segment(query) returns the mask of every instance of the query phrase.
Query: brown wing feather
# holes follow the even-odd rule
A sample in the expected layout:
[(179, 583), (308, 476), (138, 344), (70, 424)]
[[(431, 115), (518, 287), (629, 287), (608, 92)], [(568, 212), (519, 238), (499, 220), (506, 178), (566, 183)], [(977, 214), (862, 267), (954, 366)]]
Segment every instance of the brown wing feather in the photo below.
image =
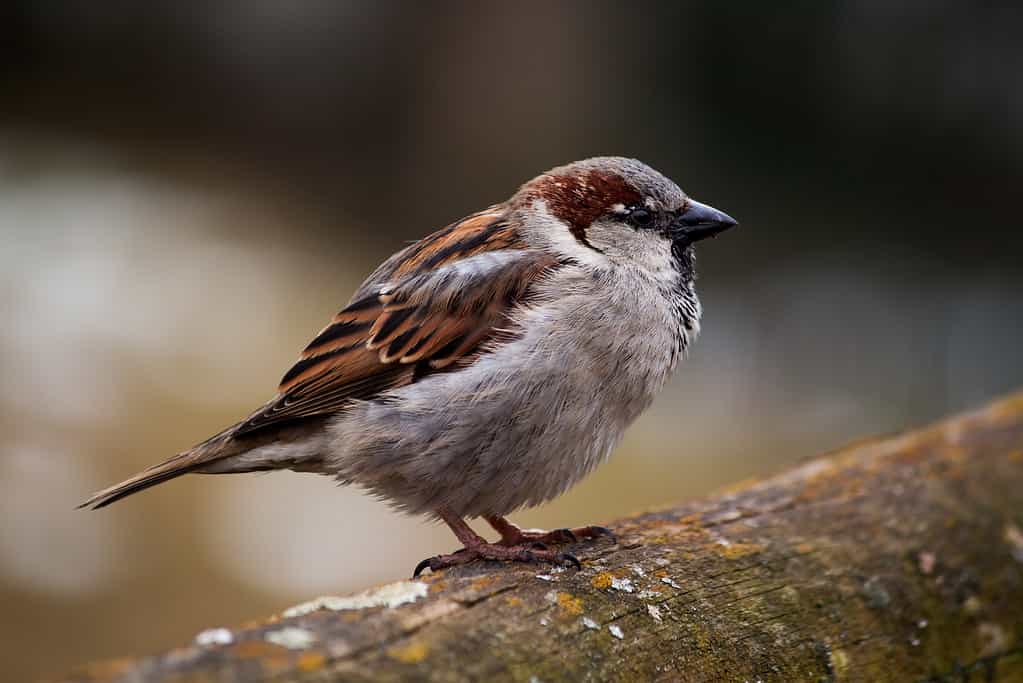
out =
[[(250, 433), (275, 423), (337, 412), (352, 400), (369, 398), (384, 391), (409, 384), (416, 379), (478, 353), (480, 345), (506, 324), (509, 309), (526, 297), (529, 286), (558, 261), (537, 252), (527, 252), (519, 236), (503, 220), (503, 208), (492, 207), (433, 234), (399, 252), (374, 272), (357, 292), (352, 301), (314, 339), (282, 380), (277, 397), (238, 426), (235, 436)], [(507, 259), (493, 261), (493, 274), (474, 287), (455, 287), (454, 277), (445, 278), (445, 266), (485, 252), (505, 255)]]

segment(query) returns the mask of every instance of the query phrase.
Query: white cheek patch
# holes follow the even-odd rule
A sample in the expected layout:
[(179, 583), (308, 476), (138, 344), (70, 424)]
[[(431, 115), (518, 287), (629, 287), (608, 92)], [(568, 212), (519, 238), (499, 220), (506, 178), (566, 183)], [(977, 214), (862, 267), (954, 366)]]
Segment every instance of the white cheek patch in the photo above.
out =
[(571, 259), (583, 265), (594, 267), (607, 265), (607, 259), (600, 253), (580, 243), (572, 233), (568, 225), (563, 221), (550, 213), (545, 202), (541, 199), (536, 199), (533, 204), (534, 214), (524, 227), (524, 231), (529, 233), (531, 242), (548, 246), (554, 252), (566, 258)]

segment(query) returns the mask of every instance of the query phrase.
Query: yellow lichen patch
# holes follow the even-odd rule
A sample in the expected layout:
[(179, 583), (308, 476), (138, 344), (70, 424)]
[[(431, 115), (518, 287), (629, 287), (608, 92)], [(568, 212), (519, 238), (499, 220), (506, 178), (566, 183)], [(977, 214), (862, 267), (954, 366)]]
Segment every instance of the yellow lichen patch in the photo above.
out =
[(613, 582), (613, 575), (609, 572), (600, 572), (591, 579), (591, 585), (598, 590), (604, 590), (610, 588)]
[(833, 649), (831, 652), (831, 661), (835, 676), (836, 679), (843, 679), (849, 668), (850, 660), (848, 653), (842, 649)]
[(485, 575), (474, 580), (471, 584), (474, 589), (481, 590), (485, 589), (492, 585), (498, 581), (498, 575)]
[(979, 614), (983, 608), (983, 604), (977, 596), (971, 595), (962, 603), (962, 608), (965, 613), (972, 616)]
[(507, 596), (505, 599), (506, 604), (511, 607), (520, 607), (523, 603), (522, 599), (516, 596)]
[(764, 547), (758, 544), (736, 543), (732, 543), (727, 545), (717, 545), (720, 554), (728, 559), (737, 559), (763, 551)]
[(429, 650), (427, 645), (421, 641), (413, 641), (406, 645), (393, 647), (387, 650), (388, 656), (401, 662), (408, 664), (415, 664), (424, 661), (429, 654)]
[(581, 599), (560, 591), (557, 595), (557, 603), (559, 608), (563, 613), (574, 616), (582, 613), (583, 609)]
[(232, 656), (239, 659), (257, 660), (260, 667), (262, 675), (271, 676), (290, 668), (292, 659), (290, 651), (286, 648), (276, 644), (260, 640), (240, 641), (232, 647), (230, 651)]
[(709, 648), (711, 641), (710, 634), (703, 628), (697, 625), (694, 630), (693, 639), (699, 650), (705, 653)]
[(316, 671), (322, 668), (326, 661), (325, 657), (322, 653), (314, 652), (307, 652), (300, 656), (297, 662), (297, 667), (299, 671), (306, 672)]
[(800, 555), (812, 553), (816, 551), (816, 547), (813, 543), (807, 542), (803, 542), (795, 545), (795, 549)]
[(1023, 449), (1018, 449), (1013, 451), (1009, 452), (1007, 456), (1010, 462), (1017, 463), (1023, 463)]
[(700, 515), (696, 514), (692, 514), (683, 517), (678, 520), (678, 523), (686, 526), (693, 527), (702, 527), (702, 520)]

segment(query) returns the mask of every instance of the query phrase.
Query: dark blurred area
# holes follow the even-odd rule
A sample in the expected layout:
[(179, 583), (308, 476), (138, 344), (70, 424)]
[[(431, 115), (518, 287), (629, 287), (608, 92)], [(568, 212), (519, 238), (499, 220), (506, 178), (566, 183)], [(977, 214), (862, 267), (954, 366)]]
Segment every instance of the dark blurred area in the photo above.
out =
[(186, 641), (204, 627), (233, 624), (280, 610), (295, 601), (406, 576), (416, 561), (454, 543), (446, 531), (391, 513), (385, 506), (322, 478), (294, 475), (183, 479), (95, 514), (71, 510), (88, 493), (197, 442), (270, 397), (283, 370), (374, 265), (404, 243), (504, 197), (544, 168), (602, 153), (638, 157), (673, 178), (690, 194), (735, 215), (743, 226), (699, 250), (705, 329), (690, 361), (605, 467), (562, 499), (516, 517), (522, 524), (558, 526), (601, 521), (708, 491), (868, 434), (901, 429), (1023, 385), (1023, 233), (1017, 213), (1023, 172), (1023, 9), (965, 2), (717, 3), (371, 3), (367, 2), (75, 3), (21, 0), (0, 8), (0, 301), (7, 321), (0, 339), (0, 641), (9, 680), (26, 680), (88, 659), (148, 652)]

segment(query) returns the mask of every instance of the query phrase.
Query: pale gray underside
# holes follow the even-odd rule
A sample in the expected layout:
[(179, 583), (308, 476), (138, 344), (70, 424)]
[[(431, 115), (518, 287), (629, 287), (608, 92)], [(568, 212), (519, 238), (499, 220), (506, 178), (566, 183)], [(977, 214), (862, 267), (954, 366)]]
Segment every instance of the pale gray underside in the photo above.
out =
[(408, 513), (429, 513), (442, 506), (461, 516), (502, 515), (555, 498), (590, 472), (611, 453), (628, 426), (649, 404), (676, 365), (685, 344), (697, 329), (686, 330), (678, 314), (680, 297), (691, 298), (684, 307), (698, 313), (699, 306), (690, 286), (671, 292), (663, 284), (629, 269), (606, 269), (599, 273), (573, 265), (559, 269), (537, 287), (537, 303), (515, 312), (523, 336), (497, 346), (465, 369), (431, 376), (370, 401), (360, 401), (330, 421), (324, 459), (316, 469), (361, 486)]

